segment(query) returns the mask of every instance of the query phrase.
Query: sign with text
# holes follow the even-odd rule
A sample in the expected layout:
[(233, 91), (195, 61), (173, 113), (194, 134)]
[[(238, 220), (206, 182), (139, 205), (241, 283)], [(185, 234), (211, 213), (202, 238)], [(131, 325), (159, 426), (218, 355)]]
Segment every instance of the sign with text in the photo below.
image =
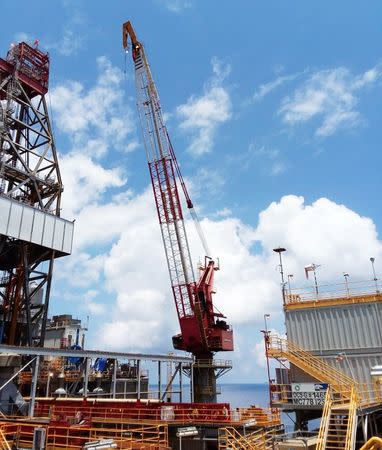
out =
[(292, 403), (296, 405), (303, 406), (323, 406), (324, 404), (326, 392), (328, 385), (327, 383), (291, 383), (292, 397)]

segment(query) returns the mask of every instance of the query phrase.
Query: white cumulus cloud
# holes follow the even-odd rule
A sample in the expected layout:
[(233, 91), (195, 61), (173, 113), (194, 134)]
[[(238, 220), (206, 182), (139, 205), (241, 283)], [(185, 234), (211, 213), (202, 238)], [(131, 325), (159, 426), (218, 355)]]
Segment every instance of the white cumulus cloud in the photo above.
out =
[[(106, 57), (102, 56), (97, 58), (98, 77), (95, 86), (88, 89), (81, 83), (77, 81), (67, 81), (51, 89), (51, 99), (55, 122), (58, 129), (62, 132), (67, 133), (70, 138), (74, 150), (90, 155), (94, 158), (102, 157), (112, 148), (128, 152), (136, 147), (134, 135), (135, 127), (132, 110), (128, 105), (124, 96), (122, 87), (123, 75), (120, 69), (113, 66)], [(125, 144), (127, 136), (131, 137), (129, 147)]]
[[(370, 278), (369, 256), (372, 255), (379, 259), (382, 255), (382, 247), (372, 220), (361, 216), (343, 205), (339, 205), (323, 197), (310, 204), (305, 204), (303, 197), (288, 195), (271, 204), (260, 214), (258, 226), (253, 227), (233, 217), (224, 217), (213, 220), (203, 220), (202, 225), (214, 255), (219, 256), (222, 268), (216, 275), (216, 289), (215, 304), (228, 318), (240, 340), (244, 339), (240, 328), (252, 323), (255, 327), (262, 327), (263, 313), (271, 313), (276, 318), (281, 309), (280, 278), (275, 268), (278, 263), (277, 256), (271, 249), (279, 245), (285, 246), (288, 250), (284, 257), (285, 270), (294, 274), (293, 284), (304, 283), (304, 266), (313, 261), (321, 265), (319, 276), (321, 280), (342, 282), (342, 274), (344, 270), (359, 278)], [(165, 350), (171, 346), (171, 336), (179, 330), (174, 303), (172, 298), (163, 247), (154, 208), (147, 205), (151, 202), (148, 190), (145, 195), (128, 200), (120, 213), (130, 219), (120, 222), (120, 236), (104, 260), (104, 274), (105, 284), (112, 302), (110, 306), (110, 319), (107, 324), (107, 332), (99, 335), (99, 345), (126, 350), (130, 348)], [(187, 222), (191, 251), (195, 264), (204, 255), (191, 223)], [(115, 330), (124, 326), (128, 330), (122, 342)], [(146, 339), (142, 339), (142, 332), (134, 333), (140, 327), (145, 330)], [(102, 240), (102, 228), (93, 223)], [(260, 251), (253, 251), (255, 243), (259, 245)]]
[(191, 8), (192, 4), (190, 0), (159, 0), (159, 1), (164, 7), (170, 11), (175, 13), (179, 13), (186, 9)]
[(76, 31), (70, 27), (66, 26), (63, 31), (61, 36), (59, 40), (46, 46), (49, 49), (54, 49), (60, 54), (64, 56), (70, 56), (76, 54), (82, 47), (84, 38), (80, 35), (78, 31)]
[(314, 134), (325, 137), (331, 135), (341, 128), (352, 128), (360, 125), (363, 119), (358, 109), (359, 97), (359, 91), (374, 84), (381, 75), (381, 68), (377, 66), (358, 75), (352, 74), (348, 68), (344, 67), (319, 71), (311, 74), (305, 82), (295, 90), (293, 94), (283, 99), (279, 112), (286, 124), (293, 125), (315, 119), (320, 122)]
[(79, 213), (84, 207), (97, 201), (106, 190), (112, 187), (120, 187), (124, 185), (126, 181), (120, 168), (116, 168), (108, 169), (92, 160), (89, 156), (74, 152), (63, 155), (60, 159), (60, 167), (64, 184), (64, 191), (62, 203), (63, 207), (64, 215), (70, 218), (76, 218)]
[(197, 157), (211, 151), (214, 145), (214, 141), (218, 127), (229, 120), (232, 115), (232, 106), (229, 91), (223, 84), (230, 71), (230, 67), (223, 64), (218, 59), (213, 58), (212, 62), (213, 74), (212, 78), (205, 84), (202, 95), (193, 95), (183, 104), (177, 107), (176, 113), (180, 120), (180, 128), (191, 136), (191, 143), (188, 148), (189, 152)]

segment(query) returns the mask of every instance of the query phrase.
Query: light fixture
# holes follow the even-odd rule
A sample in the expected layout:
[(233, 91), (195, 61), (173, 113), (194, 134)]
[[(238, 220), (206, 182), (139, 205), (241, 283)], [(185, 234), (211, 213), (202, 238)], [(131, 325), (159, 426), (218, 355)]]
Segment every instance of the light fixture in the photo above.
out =
[(268, 319), (272, 316), (269, 314), (264, 314), (264, 320), (265, 328), (265, 332), (268, 333), (267, 320)]
[(284, 306), (285, 304), (285, 284), (283, 268), (282, 259), (282, 258), (281, 254), (287, 250), (285, 248), (280, 246), (273, 249), (273, 251), (279, 254), (279, 266), (281, 277), (282, 295), (283, 301)]

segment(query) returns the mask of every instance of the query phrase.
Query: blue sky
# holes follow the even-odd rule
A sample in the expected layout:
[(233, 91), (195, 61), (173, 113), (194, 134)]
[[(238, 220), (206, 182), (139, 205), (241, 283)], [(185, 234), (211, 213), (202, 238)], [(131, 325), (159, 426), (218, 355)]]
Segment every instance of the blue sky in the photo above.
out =
[[(378, 234), (382, 226), (379, 196), (382, 135), (379, 112), (382, 98), (381, 18), (382, 6), (379, 1), (362, 2), (248, 1), (155, 0), (100, 2), (66, 0), (29, 2), (18, 0), (2, 4), (3, 20), (0, 46), (3, 57), (12, 41), (40, 39), (40, 46), (51, 54), (50, 102), (65, 191), (63, 195), (63, 217), (77, 219), (74, 255), (56, 263), (51, 313), (71, 313), (82, 318), (90, 315), (89, 347), (131, 351), (171, 351), (171, 336), (178, 330), (135, 108), (135, 87), (130, 53), (126, 58), (121, 46), (121, 24), (130, 18), (146, 49), (175, 150), (214, 254), (220, 257), (222, 270), (216, 276), (216, 303), (234, 326), (237, 350), (231, 355), (235, 366), (226, 381), (261, 381), (265, 379), (263, 352), (260, 331), (265, 313), (271, 313), (270, 328), (284, 333), (276, 258), (271, 248), (280, 244), (286, 247), (285, 263), (295, 285), (304, 284), (304, 266), (312, 262), (321, 264), (318, 276), (321, 281), (343, 282), (343, 271), (349, 272), (352, 280), (371, 278), (369, 256), (375, 256), (377, 273), (381, 269), (382, 247)], [(187, 223), (195, 263), (203, 254), (191, 223)]]

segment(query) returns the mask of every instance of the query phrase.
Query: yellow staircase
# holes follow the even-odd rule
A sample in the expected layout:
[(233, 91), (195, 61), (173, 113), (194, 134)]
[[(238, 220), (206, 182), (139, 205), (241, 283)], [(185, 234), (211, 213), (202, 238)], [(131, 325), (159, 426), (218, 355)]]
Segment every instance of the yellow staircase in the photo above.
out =
[(316, 450), (332, 449), (341, 450), (353, 450), (355, 442), (357, 401), (354, 388), (351, 389), (350, 399), (346, 399), (333, 393), (328, 387), (323, 411)]
[(371, 438), (359, 449), (362, 450), (382, 450), (382, 439), (376, 436), (375, 436)]
[(240, 434), (234, 427), (227, 427), (225, 428), (220, 428), (218, 439), (219, 450), (272, 450), (272, 441), (273, 433), (270, 431), (266, 431), (263, 429), (257, 430), (251, 433), (244, 435)]
[(324, 450), (328, 449), (343, 450), (353, 450), (355, 443), (355, 439), (358, 401), (356, 389), (357, 385), (356, 381), (342, 372), (336, 369), (318, 357), (313, 356), (311, 353), (299, 347), (290, 341), (281, 338), (277, 336), (269, 336), (266, 342), (267, 346), (267, 356), (279, 359), (286, 359), (293, 364), (316, 379), (322, 382), (328, 383), (331, 386), (327, 389), (316, 449), (317, 450)]
[(299, 347), (291, 341), (272, 335), (266, 340), (267, 348), (267, 356), (277, 359), (285, 359), (321, 382), (329, 383), (334, 391), (340, 393), (345, 398), (350, 398), (350, 392), (355, 383), (353, 379), (324, 361), (320, 358), (314, 356), (309, 352)]
[(11, 448), (5, 436), (3, 427), (0, 427), (0, 449), (3, 450), (11, 450)]

